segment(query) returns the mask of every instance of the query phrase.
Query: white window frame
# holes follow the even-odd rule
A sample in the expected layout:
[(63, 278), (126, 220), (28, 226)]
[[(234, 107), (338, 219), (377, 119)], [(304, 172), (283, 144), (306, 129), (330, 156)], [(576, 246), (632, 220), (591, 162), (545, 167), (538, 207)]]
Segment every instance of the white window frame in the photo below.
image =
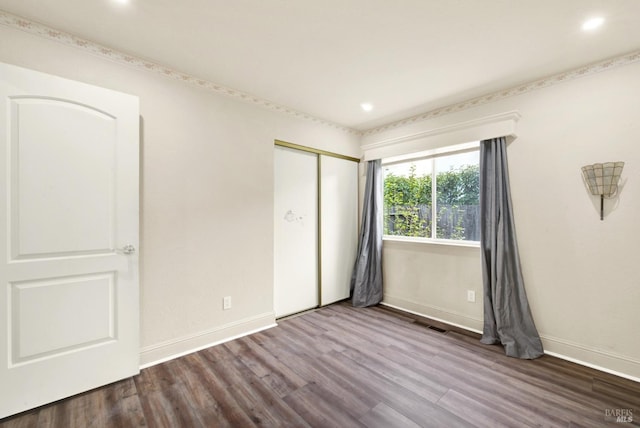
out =
[[(416, 157), (423, 156), (428, 152), (434, 154), (445, 152), (461, 142), (468, 141), (480, 141), (501, 136), (507, 137), (507, 141), (511, 142), (517, 138), (517, 124), (521, 117), (519, 111), (508, 111), (474, 119), (456, 122), (456, 118), (465, 118), (469, 116), (462, 113), (435, 115), (430, 119), (422, 121), (410, 121), (400, 128), (382, 128), (379, 132), (365, 133), (362, 138), (363, 161), (382, 159), (387, 163), (402, 160), (409, 160)], [(419, 244), (441, 244), (450, 246), (479, 247), (477, 241), (441, 240), (437, 239), (393, 236), (385, 236), (382, 240), (413, 242)]]
[(480, 140), (468, 143), (461, 144), (425, 151), (419, 152), (407, 155), (397, 156), (382, 159), (381, 167), (427, 160), (431, 160), (432, 165), (431, 172), (431, 202), (432, 218), (431, 237), (414, 237), (394, 235), (383, 235), (383, 241), (409, 242), (470, 247), (480, 247), (480, 241), (461, 240), (436, 238), (437, 228), (432, 226), (437, 223), (437, 174), (435, 166), (435, 160), (440, 157), (472, 152), (480, 150)]

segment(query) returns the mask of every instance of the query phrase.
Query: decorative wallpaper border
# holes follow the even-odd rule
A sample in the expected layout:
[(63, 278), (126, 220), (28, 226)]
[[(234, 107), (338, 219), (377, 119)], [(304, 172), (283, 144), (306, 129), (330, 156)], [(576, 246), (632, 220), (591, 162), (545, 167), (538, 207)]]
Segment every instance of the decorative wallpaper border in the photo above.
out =
[(475, 107), (485, 104), (536, 90), (640, 61), (640, 50), (629, 53), (516, 86), (429, 111), (421, 114), (363, 131), (359, 131), (352, 128), (311, 115), (265, 99), (172, 69), (155, 62), (137, 57), (78, 37), (71, 34), (0, 10), (0, 24), (17, 29), (84, 50), (95, 55), (129, 66), (158, 74), (171, 79), (184, 82), (229, 97), (296, 118), (307, 120), (354, 135), (365, 136), (372, 135), (407, 125)]
[(21, 17), (0, 10), (0, 24), (20, 30), (81, 49), (92, 54), (132, 67), (158, 74), (171, 79), (183, 82), (226, 96), (233, 98), (293, 117), (310, 121), (337, 129), (350, 134), (361, 135), (359, 131), (288, 107), (250, 94), (239, 90), (234, 89), (167, 67), (155, 62), (137, 57), (73, 35)]
[(600, 72), (615, 68), (616, 67), (631, 64), (640, 61), (640, 49), (633, 52), (620, 56), (594, 63), (544, 78), (536, 80), (507, 89), (498, 91), (462, 102), (439, 108), (417, 115), (381, 126), (370, 129), (362, 132), (362, 136), (372, 135), (403, 126), (475, 107), (495, 101), (522, 94)]

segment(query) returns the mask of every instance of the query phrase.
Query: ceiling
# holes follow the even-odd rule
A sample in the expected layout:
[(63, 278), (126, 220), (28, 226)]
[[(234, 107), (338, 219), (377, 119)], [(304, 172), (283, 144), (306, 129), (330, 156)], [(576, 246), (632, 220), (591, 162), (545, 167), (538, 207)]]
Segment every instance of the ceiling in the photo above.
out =
[[(366, 130), (448, 105), (640, 49), (640, 0), (179, 0), (130, 0), (129, 5), (112, 0), (0, 0), (0, 9), (136, 56), (151, 60), (179, 71), (223, 85), (353, 129)], [(581, 30), (582, 21), (597, 15), (605, 17), (605, 25), (589, 34)], [(374, 105), (372, 112), (364, 112), (359, 105), (365, 101)]]

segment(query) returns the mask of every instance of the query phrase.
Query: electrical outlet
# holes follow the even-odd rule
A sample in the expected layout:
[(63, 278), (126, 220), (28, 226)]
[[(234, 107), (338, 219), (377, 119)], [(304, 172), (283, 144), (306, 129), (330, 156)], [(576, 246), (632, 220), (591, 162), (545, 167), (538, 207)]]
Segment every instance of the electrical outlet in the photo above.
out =
[(475, 291), (471, 290), (467, 290), (467, 301), (470, 302), (475, 302)]
[(231, 309), (232, 305), (231, 298), (231, 296), (227, 296), (223, 298), (223, 310), (226, 310)]

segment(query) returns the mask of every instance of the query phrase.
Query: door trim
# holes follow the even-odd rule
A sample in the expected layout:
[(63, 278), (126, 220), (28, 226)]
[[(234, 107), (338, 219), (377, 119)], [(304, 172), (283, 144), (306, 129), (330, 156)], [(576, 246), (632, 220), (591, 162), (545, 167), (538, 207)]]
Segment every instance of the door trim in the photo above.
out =
[(360, 163), (361, 159), (328, 151), (313, 148), (305, 146), (279, 140), (275, 140), (275, 146), (285, 147), (315, 154), (328, 156)]

